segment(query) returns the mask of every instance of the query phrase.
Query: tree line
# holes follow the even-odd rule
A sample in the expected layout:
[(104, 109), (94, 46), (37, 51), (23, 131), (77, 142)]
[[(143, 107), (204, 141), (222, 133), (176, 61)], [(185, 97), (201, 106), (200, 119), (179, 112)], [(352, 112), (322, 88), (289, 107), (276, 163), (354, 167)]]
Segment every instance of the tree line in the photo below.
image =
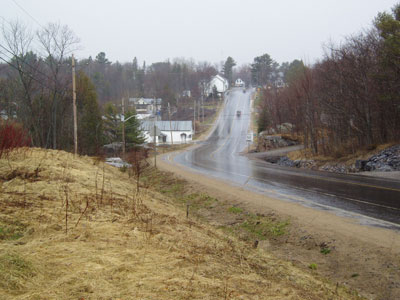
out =
[[(1, 33), (0, 46), (0, 111), (3, 115), (20, 123), (28, 131), (33, 146), (71, 151), (73, 148), (72, 89), (71, 54), (80, 48), (80, 41), (68, 27), (57, 23), (51, 23), (33, 33), (25, 24), (18, 22), (4, 22)], [(145, 62), (139, 63), (136, 57), (128, 63), (111, 62), (103, 51), (95, 56), (76, 61), (77, 79), (78, 142), (80, 154), (96, 154), (104, 143), (109, 143), (121, 140), (121, 125), (118, 117), (121, 112), (121, 100), (135, 97), (162, 98), (162, 111), (165, 119), (168, 102), (172, 108), (183, 107), (185, 103), (192, 106), (203, 96), (205, 83), (218, 72), (218, 67), (207, 62), (196, 62), (192, 60), (178, 59), (157, 62), (147, 66)], [(137, 118), (131, 118), (127, 124), (127, 142), (138, 143), (142, 142), (138, 128), (139, 124)], [(128, 117), (136, 113), (132, 110), (125, 113)]]
[(357, 35), (346, 38), (345, 42), (340, 45), (331, 44), (326, 47), (324, 57), (312, 66), (305, 66), (302, 61), (295, 60), (289, 65), (285, 74), (285, 86), (280, 89), (271, 84), (262, 90), (262, 100), (260, 104), (260, 113), (258, 121), (259, 132), (286, 122), (293, 124), (293, 131), (303, 137), (305, 147), (310, 148), (314, 154), (334, 154), (353, 153), (361, 147), (371, 147), (375, 145), (390, 142), (399, 142), (400, 136), (400, 5), (396, 5), (391, 12), (379, 13), (374, 20), (372, 28)]

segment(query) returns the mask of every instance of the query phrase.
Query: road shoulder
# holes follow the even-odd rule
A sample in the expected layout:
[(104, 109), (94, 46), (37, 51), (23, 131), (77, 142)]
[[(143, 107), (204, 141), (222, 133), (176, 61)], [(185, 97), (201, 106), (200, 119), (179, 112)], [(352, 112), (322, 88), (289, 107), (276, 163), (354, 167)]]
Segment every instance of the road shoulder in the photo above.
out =
[[(262, 243), (264, 248), (278, 257), (288, 260), (296, 265), (307, 269), (312, 262), (318, 265), (318, 272), (335, 282), (354, 287), (363, 292), (364, 295), (372, 298), (383, 297), (390, 299), (400, 298), (400, 238), (400, 233), (387, 229), (359, 225), (356, 220), (338, 216), (328, 212), (308, 208), (297, 204), (275, 199), (246, 190), (239, 186), (234, 186), (227, 182), (196, 173), (172, 162), (174, 154), (170, 153), (159, 164), (160, 169), (174, 173), (189, 182), (192, 188), (200, 192), (204, 192), (232, 206), (238, 206), (248, 212), (268, 215), (275, 214), (280, 218), (290, 220), (290, 233), (283, 239)], [(321, 245), (327, 245), (331, 251), (328, 255), (321, 253)], [(218, 225), (220, 216), (215, 215), (211, 223)]]

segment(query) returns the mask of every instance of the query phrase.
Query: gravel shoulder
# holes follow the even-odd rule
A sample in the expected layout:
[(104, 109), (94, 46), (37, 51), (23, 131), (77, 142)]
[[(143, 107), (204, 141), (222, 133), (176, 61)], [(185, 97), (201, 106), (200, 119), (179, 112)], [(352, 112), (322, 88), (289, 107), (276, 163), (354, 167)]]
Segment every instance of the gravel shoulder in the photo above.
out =
[(370, 172), (372, 171), (366, 171), (364, 172), (360, 172), (356, 174), (360, 175), (374, 177), (379, 177), (391, 179), (400, 180), (400, 171), (382, 172), (376, 171)]

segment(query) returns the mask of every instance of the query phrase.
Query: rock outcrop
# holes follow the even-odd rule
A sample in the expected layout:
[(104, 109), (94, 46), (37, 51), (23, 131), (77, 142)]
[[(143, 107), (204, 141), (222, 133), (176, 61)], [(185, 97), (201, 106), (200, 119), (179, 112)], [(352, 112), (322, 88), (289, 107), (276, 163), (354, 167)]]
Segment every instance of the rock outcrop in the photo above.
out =
[(261, 152), (273, 149), (291, 146), (298, 144), (299, 143), (295, 140), (285, 136), (277, 135), (269, 135), (267, 131), (262, 131), (258, 136), (258, 140), (257, 149), (260, 153)]
[(367, 160), (357, 160), (355, 164), (355, 169), (358, 171), (379, 171), (383, 172), (392, 171), (400, 171), (400, 145), (395, 145), (380, 152), (372, 156)]
[(284, 166), (302, 168), (323, 170), (324, 171), (339, 173), (352, 173), (366, 171), (378, 171), (383, 172), (400, 171), (400, 144), (386, 149), (372, 156), (366, 160), (357, 160), (354, 164), (349, 166), (342, 163), (335, 162), (331, 162), (318, 166), (317, 161), (313, 160), (292, 160), (285, 156), (275, 156), (264, 159), (269, 162)]

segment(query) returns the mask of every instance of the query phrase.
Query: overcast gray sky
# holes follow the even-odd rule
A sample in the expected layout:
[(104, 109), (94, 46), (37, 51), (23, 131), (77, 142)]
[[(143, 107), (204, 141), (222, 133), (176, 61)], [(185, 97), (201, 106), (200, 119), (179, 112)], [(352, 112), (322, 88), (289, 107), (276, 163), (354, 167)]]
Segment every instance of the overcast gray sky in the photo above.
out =
[(81, 40), (82, 50), (75, 54), (80, 58), (91, 56), (95, 57), (98, 52), (104, 51), (110, 60), (123, 62), (131, 61), (136, 55), (141, 63), (144, 59), (148, 63), (179, 57), (192, 58), (198, 61), (206, 60), (216, 64), (231, 55), (239, 64), (252, 62), (254, 57), (267, 53), (275, 60), (279, 62), (301, 59), (311, 62), (322, 57), (322, 45), (330, 40), (340, 42), (344, 37), (369, 27), (378, 12), (388, 11), (399, 1), (391, 0), (213, 0), (86, 0), (75, 1), (43, 0), (2, 0), (0, 16), (9, 21), (17, 19), (29, 24), (34, 30), (40, 26), (15, 4), (17, 3), (42, 25), (52, 21), (68, 25)]

